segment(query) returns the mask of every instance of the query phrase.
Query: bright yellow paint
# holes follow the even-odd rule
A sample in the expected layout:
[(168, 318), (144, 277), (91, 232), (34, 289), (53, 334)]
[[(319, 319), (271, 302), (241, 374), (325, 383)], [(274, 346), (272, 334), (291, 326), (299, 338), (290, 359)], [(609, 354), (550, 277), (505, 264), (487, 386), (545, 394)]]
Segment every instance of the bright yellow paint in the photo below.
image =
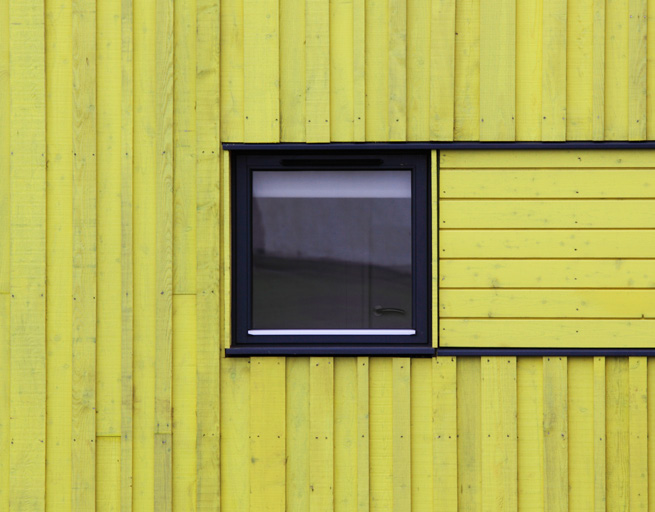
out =
[[(310, 437), (309, 428), (310, 424), (309, 401), (310, 386), (309, 377), (309, 358), (304, 357), (289, 358), (286, 364), (286, 454), (287, 458), (286, 471), (286, 505), (289, 510), (309, 510), (309, 467)], [(335, 453), (335, 457), (339, 452), (341, 443), (336, 438), (341, 430), (339, 422), (335, 427)], [(335, 389), (335, 409), (341, 395)], [(335, 493), (340, 492), (336, 486)], [(343, 418), (344, 424), (348, 419)], [(339, 504), (337, 499), (335, 505)]]
[[(280, 0), (280, 109), (284, 114), (280, 121), (280, 141), (305, 141), (306, 119), (306, 99), (305, 63), (306, 55), (304, 42), (305, 38), (305, 0)], [(225, 3), (221, 3), (221, 20), (224, 18)], [(238, 4), (238, 2), (227, 3), (227, 7)], [(226, 91), (228, 97), (232, 95), (232, 91)], [(226, 69), (225, 63), (221, 69)]]
[[(307, 142), (330, 142), (330, 84), (329, 25), (323, 21), (330, 18), (329, 2), (317, 0), (307, 0), (305, 7), (305, 40), (306, 56), (305, 60), (306, 108), (306, 125), (305, 136)], [(255, 9), (261, 9), (258, 5)]]
[(369, 499), (371, 512), (375, 512), (392, 509), (393, 503), (393, 435), (392, 425), (393, 409), (393, 360), (378, 357), (370, 359), (369, 372), (369, 418), (370, 440), (369, 467), (370, 489)]
[[(433, 382), (433, 361), (429, 359), (412, 359), (411, 364), (411, 463), (411, 502), (415, 510), (429, 510), (432, 506), (434, 493), (433, 484), (434, 480), (433, 427), (433, 400), (432, 396)], [(454, 448), (454, 460), (457, 456), (456, 437), (452, 440)], [(450, 391), (454, 402), (456, 398), (454, 385)], [(456, 417), (452, 416), (448, 419), (454, 422), (454, 428), (456, 431)], [(452, 406), (452, 410), (456, 412), (456, 401)], [(438, 402), (439, 414), (442, 405)], [(454, 370), (451, 375), (457, 375)]]
[(480, 16), (480, 6), (478, 0), (457, 0), (455, 8), (455, 31), (456, 35), (455, 50), (454, 103), (454, 140), (476, 140), (480, 138)]
[(480, 512), (482, 503), (481, 459), (482, 442), (481, 421), (481, 361), (480, 357), (461, 357), (456, 359), (457, 413), (457, 460), (458, 510)]
[[(0, 99), (0, 138), (0, 225), (7, 226), (10, 222), (10, 205), (9, 200), (10, 178), (10, 142), (9, 138), (10, 130), (10, 93), (9, 68), (10, 64), (9, 55), (9, 0), (1, 0), (0, 5)], [(0, 230), (0, 293), (9, 293), (10, 233), (7, 228)]]
[[(431, 3), (418, 0), (407, 0), (407, 62), (406, 77), (407, 99), (407, 140), (430, 140), (430, 124), (434, 118), (429, 114), (432, 108), (431, 97), (431, 90), (433, 83), (430, 78), (432, 67), (431, 58), (442, 53), (431, 53)], [(449, 35), (452, 41), (454, 30), (445, 30), (437, 35)], [(452, 98), (452, 93), (442, 95), (448, 99)], [(452, 135), (452, 114), (449, 129)], [(453, 61), (454, 51), (454, 45), (450, 60)], [(449, 100), (450, 110), (452, 110), (453, 102)], [(425, 105), (430, 105), (430, 109), (426, 109)]]
[(629, 140), (629, 121), (631, 117), (629, 109), (630, 71), (629, 44), (629, 3), (622, 0), (610, 0), (606, 2), (605, 13), (606, 24), (605, 35), (605, 117), (604, 140)]
[(541, 140), (541, 129), (542, 119), (541, 112), (542, 90), (542, 52), (543, 39), (542, 0), (517, 0), (516, 5), (516, 42), (515, 46), (516, 58), (516, 84), (515, 88), (516, 98), (516, 118), (515, 122), (516, 140)]
[[(329, 26), (329, 38), (324, 38), (329, 56), (330, 65), (329, 74), (329, 98), (330, 140), (335, 141), (349, 141), (354, 139), (354, 62), (353, 39), (355, 33), (353, 29), (353, 2), (332, 0), (329, 4), (330, 21)], [(290, 23), (296, 25), (299, 21), (295, 9), (287, 9), (286, 13), (290, 18)], [(290, 29), (286, 34), (291, 37), (303, 37), (302, 30)], [(287, 60), (290, 70), (294, 69), (295, 64)], [(303, 2), (299, 2), (298, 8), (303, 10)], [(292, 121), (288, 124), (290, 128), (297, 124)]]
[(430, 45), (440, 47), (442, 51), (432, 51), (430, 55), (429, 67), (430, 71), (430, 96), (429, 100), (430, 128), (429, 136), (430, 140), (441, 140), (452, 141), (454, 136), (456, 103), (453, 99), (457, 77), (457, 70), (455, 66), (457, 45), (456, 44), (456, 2), (443, 0), (431, 3)]
[(567, 4), (566, 0), (543, 1), (542, 90), (542, 141), (559, 141), (566, 140), (566, 130), (567, 122), (566, 87), (567, 75), (566, 71), (567, 25)]
[(593, 29), (593, 2), (579, 1), (567, 2), (566, 67), (566, 139), (572, 139), (591, 140), (593, 131), (593, 68), (594, 64)]
[(311, 357), (309, 361), (309, 455), (308, 459), (309, 467), (309, 511), (314, 512), (332, 511), (334, 504), (333, 486), (334, 478), (334, 388), (334, 358), (327, 358)]
[(389, 103), (389, 67), (389, 36), (388, 32), (389, 26), (388, 12), (389, 2), (382, 0), (367, 0), (365, 4), (365, 91), (366, 98), (365, 109), (365, 129), (367, 141), (383, 141), (388, 139), (389, 133)]
[(567, 373), (567, 357), (543, 357), (543, 425), (544, 447), (544, 509), (550, 511), (567, 511), (569, 506), (569, 478), (568, 455), (569, 438), (567, 418), (568, 414), (567, 391), (568, 384)]
[(456, 469), (458, 465), (457, 442), (457, 363), (455, 358), (443, 357), (438, 357), (432, 359), (432, 406), (433, 428), (432, 436), (433, 454), (433, 511), (447, 511), (456, 509), (458, 500), (457, 495), (458, 490)]
[(10, 459), (10, 355), (10, 328), (9, 324), (10, 310), (10, 294), (0, 294), (0, 376), (0, 420), (0, 508), (7, 511), (9, 507)]
[(611, 358), (606, 360), (606, 472), (607, 486), (606, 490), (607, 510), (623, 512), (630, 510), (630, 438), (629, 415), (630, 404), (629, 375), (629, 363), (628, 358)]
[[(349, 357), (334, 358), (334, 373), (333, 377), (334, 391), (334, 408), (333, 412), (334, 432), (334, 510), (339, 512), (344, 511), (355, 510), (357, 506), (357, 460), (358, 456), (357, 441), (357, 394), (353, 391), (357, 390), (357, 359)], [(303, 491), (307, 492), (308, 486), (304, 486)], [(291, 504), (287, 502), (287, 508), (292, 508)], [(306, 438), (299, 441), (306, 443)], [(289, 440), (294, 438), (288, 434)], [(309, 451), (304, 451), (307, 456)]]
[(648, 510), (649, 497), (648, 492), (648, 428), (647, 405), (647, 357), (629, 357), (629, 425), (630, 435), (629, 446), (630, 458), (629, 462), (630, 470), (630, 510)]
[(406, 510), (411, 508), (411, 430), (410, 415), (411, 393), (410, 389), (411, 377), (411, 367), (410, 358), (394, 358), (392, 365), (392, 419), (391, 423), (392, 431), (392, 440), (393, 510)]
[(117, 512), (121, 510), (120, 501), (121, 503), (121, 436), (97, 436), (97, 442), (96, 465), (97, 477), (96, 484), (97, 490), (95, 502), (95, 510), (105, 512)]
[(388, 47), (388, 123), (389, 131), (385, 139), (392, 141), (404, 141), (406, 137), (406, 125), (407, 109), (406, 100), (407, 94), (406, 89), (407, 47), (406, 43), (407, 39), (407, 0), (388, 0), (388, 36), (389, 40)]
[(647, 131), (646, 127), (647, 87), (647, 0), (629, 0), (628, 5), (629, 14), (628, 29), (629, 34), (628, 49), (629, 76), (628, 81), (628, 122), (629, 140), (645, 140)]

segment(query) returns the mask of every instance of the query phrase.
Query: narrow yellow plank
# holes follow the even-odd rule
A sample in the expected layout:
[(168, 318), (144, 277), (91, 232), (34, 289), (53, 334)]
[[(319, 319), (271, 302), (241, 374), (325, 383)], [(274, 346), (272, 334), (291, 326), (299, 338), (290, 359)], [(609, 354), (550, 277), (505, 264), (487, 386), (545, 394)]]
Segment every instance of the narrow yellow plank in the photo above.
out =
[(629, 46), (629, 2), (621, 0), (607, 0), (605, 10), (606, 21), (605, 36), (605, 140), (627, 140), (629, 136)]
[[(655, 468), (655, 450), (653, 450), (653, 440), (655, 437), (655, 393), (651, 392), (647, 394), (647, 411), (648, 433), (648, 459), (647, 463), (649, 468)], [(647, 358), (647, 388), (652, 390), (655, 385), (655, 358)], [(655, 472), (651, 469), (648, 473), (649, 510), (655, 509), (655, 501), (653, 491), (655, 488)], [(600, 510), (598, 507), (596, 510)]]
[[(244, 49), (243, 53), (244, 87), (244, 142), (279, 142), (279, 6), (277, 0), (243, 0), (243, 31)], [(329, 125), (321, 119), (322, 124)]]
[(366, 118), (366, 141), (386, 141), (389, 136), (389, 67), (389, 23), (388, 0), (367, 0), (365, 4), (365, 50)]
[(593, 93), (592, 106), (592, 139), (596, 141), (603, 140), (605, 132), (605, 31), (606, 27), (605, 12), (605, 0), (593, 0), (593, 26), (592, 30), (593, 38), (592, 58), (593, 62), (592, 95)]
[[(434, 457), (433, 452), (433, 401), (432, 397), (433, 385), (433, 360), (425, 358), (411, 359), (411, 403), (410, 407), (411, 435), (411, 501), (413, 510), (432, 510), (433, 498)], [(457, 456), (456, 437), (453, 437), (454, 454), (455, 460)], [(453, 469), (456, 482), (456, 465)], [(455, 499), (457, 492), (455, 487)], [(454, 427), (456, 430), (456, 420)]]
[(368, 357), (358, 357), (357, 360), (357, 512), (368, 512), (370, 501), (370, 472), (369, 468), (370, 454), (370, 421), (369, 376), (370, 361)]
[(406, 89), (407, 51), (407, 5), (406, 0), (389, 0), (388, 9), (388, 20), (389, 24), (388, 33), (389, 40), (388, 47), (388, 57), (389, 61), (388, 68), (388, 110), (388, 123), (389, 129), (387, 140), (394, 141), (404, 141), (406, 137), (407, 97)]
[(10, 114), (10, 186), (11, 208), (10, 214), (11, 244), (10, 291), (11, 295), (10, 318), (10, 436), (12, 443), (9, 448), (10, 466), (9, 500), (13, 509), (19, 511), (43, 510), (44, 506), (45, 473), (46, 397), (46, 320), (45, 316), (46, 242), (46, 184), (45, 161), (46, 141), (45, 136), (46, 116), (45, 75), (44, 6), (42, 1), (28, 2), (10, 0), (9, 39), (10, 43), (9, 84), (11, 93)]
[[(407, 0), (407, 64), (406, 77), (407, 99), (407, 140), (424, 141), (431, 139), (430, 128), (431, 117), (430, 112), (431, 108), (426, 108), (426, 105), (431, 105), (431, 55), (431, 3), (418, 0)], [(454, 103), (451, 91), (450, 100), (450, 111), (452, 111)], [(451, 31), (454, 36), (454, 17), (453, 15)], [(454, 60), (454, 45), (452, 45), (451, 60)], [(451, 113), (450, 132), (452, 138), (452, 115)], [(443, 55), (439, 51), (436, 55)], [(451, 72), (451, 83), (453, 82)], [(454, 70), (453, 65), (450, 70)]]
[(650, 320), (517, 320), (474, 320), (440, 319), (439, 344), (443, 347), (530, 347), (537, 348), (548, 347), (555, 348), (576, 347), (599, 348), (649, 348), (655, 340), (655, 323)]
[[(480, 134), (480, 12), (480, 5), (478, 0), (456, 0), (455, 10), (456, 14), (455, 22), (456, 42), (455, 47), (454, 96), (454, 140), (479, 140)], [(433, 52), (438, 51), (433, 46)]]
[(306, 125), (305, 134), (307, 142), (330, 142), (330, 29), (329, 25), (330, 15), (330, 5), (328, 1), (314, 0), (307, 0), (305, 11), (305, 39), (306, 57), (305, 61), (306, 101)]
[(543, 357), (543, 421), (544, 443), (544, 509), (551, 511), (568, 511), (568, 492), (569, 481), (568, 454), (569, 436), (568, 432), (567, 373), (567, 357)]
[(173, 281), (172, 285), (173, 293), (186, 294), (196, 294), (196, 242), (197, 227), (196, 220), (196, 158), (197, 146), (196, 123), (196, 86), (197, 22), (196, 0), (175, 1), (174, 10), (174, 95), (173, 108), (174, 128), (173, 210), (174, 214), (173, 237)]
[(0, 294), (0, 416), (0, 509), (9, 511), (10, 455), (10, 341), (10, 327), (9, 323), (10, 313), (10, 294)]
[(393, 498), (393, 510), (410, 510), (412, 505), (411, 498), (411, 390), (411, 363), (409, 358), (394, 358), (392, 365), (392, 428), (393, 488), (392, 492)]
[(655, 231), (650, 229), (638, 230), (602, 230), (525, 230), (521, 231), (503, 230), (442, 230), (439, 234), (440, 254), (442, 258), (610, 258), (655, 258)]
[(567, 81), (566, 70), (566, 56), (567, 42), (566, 38), (567, 18), (567, 0), (551, 0), (543, 3), (542, 88), (542, 141), (562, 141), (566, 139), (566, 85)]
[(480, 5), (480, 141), (513, 141), (515, 137), (515, 70), (516, 0), (481, 0)]
[(605, 357), (595, 357), (593, 371), (594, 386), (593, 397), (594, 402), (593, 406), (594, 410), (593, 414), (594, 446), (594, 512), (604, 512), (606, 509), (606, 388), (605, 384), (606, 380), (606, 364)]
[[(358, 456), (357, 445), (357, 394), (353, 392), (357, 387), (357, 358), (353, 357), (334, 358), (334, 510), (337, 512), (357, 510), (357, 460)], [(287, 442), (287, 457), (289, 457), (289, 442)], [(287, 502), (287, 508), (292, 509), (291, 503)], [(287, 430), (289, 440), (293, 434)], [(289, 463), (287, 458), (287, 468)]]
[(366, 72), (366, 60), (365, 51), (366, 32), (365, 15), (366, 11), (365, 4), (365, 0), (353, 0), (353, 64), (354, 68), (353, 75), (353, 103), (354, 141), (362, 141), (366, 140), (366, 88), (365, 84)]
[(542, 92), (543, 21), (542, 0), (517, 0), (516, 5), (516, 100), (516, 140), (524, 141), (529, 140), (541, 140), (541, 130), (542, 118), (541, 114)]
[(391, 419), (393, 414), (393, 377), (392, 360), (385, 358), (372, 358), (369, 364), (369, 405), (370, 457), (369, 462), (370, 508), (371, 512), (391, 510), (393, 506), (393, 436)]
[(629, 390), (629, 365), (628, 358), (606, 358), (606, 434), (607, 438), (606, 449), (606, 510), (621, 512), (630, 510), (630, 446), (629, 411), (630, 407)]
[(435, 512), (457, 510), (458, 500), (458, 467), (457, 424), (458, 420), (457, 407), (457, 359), (452, 357), (438, 357), (432, 359), (432, 387), (433, 435), (433, 503), (432, 508)]
[(629, 140), (645, 140), (647, 132), (647, 19), (647, 0), (629, 0), (628, 5), (629, 12), (628, 29), (628, 59), (629, 63), (628, 78), (628, 111), (629, 121), (628, 134)]
[(594, 358), (579, 358), (568, 358), (568, 423), (569, 443), (568, 447), (569, 481), (569, 510), (583, 510), (591, 508), (594, 501), (594, 447), (595, 443), (594, 434)]
[[(310, 491), (309, 474), (310, 434), (309, 430), (310, 420), (309, 402), (310, 392), (309, 369), (309, 358), (301, 357), (287, 358), (286, 367), (286, 431), (287, 435), (286, 450), (287, 463), (286, 468), (286, 505), (288, 510), (309, 510), (309, 499)], [(340, 428), (346, 421), (345, 417), (343, 420), (338, 419), (335, 425), (335, 467), (339, 465), (340, 448), (339, 436), (342, 431)], [(339, 484), (335, 480), (335, 495), (341, 492)], [(335, 499), (335, 509), (341, 501)], [(339, 472), (335, 470), (335, 478), (339, 477)], [(335, 388), (335, 394), (338, 398), (340, 394)], [(339, 380), (335, 380), (335, 385), (339, 384)], [(334, 406), (338, 407), (339, 399)]]
[(197, 347), (196, 338), (197, 320), (195, 295), (174, 295), (173, 300), (173, 408), (174, 414), (173, 418), (172, 475), (172, 510), (196, 511), (197, 499), (197, 390)]
[(172, 433), (154, 433), (155, 444), (154, 453), (155, 466), (154, 471), (154, 480), (155, 484), (154, 493), (154, 506), (156, 511), (172, 512)]
[(651, 260), (475, 260), (442, 260), (439, 267), (440, 275), (439, 281), (441, 288), (576, 288), (655, 288), (655, 271)]
[(567, 1), (566, 66), (566, 138), (570, 140), (592, 140), (593, 126), (593, 66), (594, 62), (593, 27), (593, 2)]
[(517, 500), (518, 510), (532, 512), (542, 512), (544, 508), (544, 462), (543, 421), (543, 365), (542, 358), (534, 357), (522, 357), (517, 359), (517, 432), (518, 436), (517, 459), (518, 496)]
[[(455, 60), (456, 54), (456, 36), (460, 37), (456, 30), (456, 2), (441, 0), (431, 3), (431, 13), (419, 13), (427, 18), (425, 23), (429, 23), (431, 52), (429, 62), (426, 58), (425, 69), (429, 68), (430, 77), (429, 84), (429, 123), (429, 140), (439, 140), (452, 141), (454, 136), (455, 120), (455, 94), (456, 72)], [(407, 76), (410, 80), (408, 87), (413, 87), (412, 82), (420, 77)], [(426, 111), (425, 102), (420, 108)], [(465, 61), (464, 65), (473, 65)], [(458, 54), (458, 58), (464, 56)]]
[[(220, 36), (220, 56), (221, 62), (220, 75), (220, 115), (221, 140), (228, 141), (244, 141), (244, 17), (243, 0), (222, 0), (220, 8)], [(204, 34), (201, 40), (199, 33), (198, 44), (198, 64), (202, 62), (202, 57), (209, 49), (203, 50), (201, 41), (208, 42), (214, 38)], [(198, 27), (208, 20), (203, 20), (203, 5), (212, 5), (212, 3), (198, 1)], [(214, 88), (218, 85), (219, 81), (217, 77), (212, 76), (201, 79), (199, 74), (198, 81), (200, 83), (210, 78), (214, 80)], [(198, 101), (203, 101), (198, 89), (197, 94)]]
[(333, 460), (334, 434), (333, 430), (334, 418), (334, 359), (330, 358), (311, 357), (309, 365), (309, 483), (310, 490), (309, 503), (309, 511), (333, 511), (334, 498), (333, 494), (334, 476)]
[(47, 510), (59, 508), (68, 511), (71, 507), (72, 488), (71, 481), (72, 411), (72, 271), (73, 209), (72, 190), (72, 99), (72, 25), (71, 2), (64, 1), (59, 3), (49, 2), (46, 6), (46, 82), (48, 86), (46, 93), (46, 155), (48, 163), (46, 178), (46, 303), (46, 344), (48, 348), (46, 359), (46, 457), (47, 461), (45, 497)]
[[(96, 466), (97, 476), (96, 485), (97, 489), (95, 505), (95, 510), (99, 512), (117, 512), (121, 510), (121, 436), (97, 436), (97, 451)], [(98, 11), (100, 13), (100, 5)]]
[(629, 502), (631, 511), (647, 511), (649, 506), (648, 485), (648, 424), (647, 357), (629, 357), (629, 428), (630, 434), (629, 448), (630, 458), (629, 462), (630, 472), (630, 497)]
[(482, 508), (481, 443), (480, 418), (481, 410), (481, 363), (480, 358), (472, 357), (458, 357), (456, 361), (457, 373), (456, 377), (457, 403), (457, 450), (458, 510), (478, 512)]
[(1, 0), (0, 5), (0, 225), (2, 225), (0, 232), (0, 293), (9, 293), (10, 286), (9, 281), (10, 232), (9, 228), (10, 222), (10, 205), (9, 201), (10, 179), (10, 143), (9, 139), (10, 133), (10, 119), (9, 70), (10, 63), (9, 50), (9, 0)]
[[(354, 56), (353, 4), (352, 0), (344, 1), (330, 0), (329, 5), (329, 38), (327, 50), (329, 54), (329, 100), (330, 140), (335, 141), (352, 141), (354, 137)], [(294, 28), (288, 28), (293, 33), (298, 31)], [(295, 9), (291, 15), (297, 16)], [(323, 25), (327, 25), (325, 20), (321, 20)], [(321, 31), (324, 38), (326, 32)]]
[[(647, 39), (647, 76), (646, 80), (647, 84), (647, 103), (646, 107), (647, 127), (647, 138), (653, 138), (655, 135), (655, 103), (653, 94), (655, 93), (655, 38), (651, 37)], [(647, 16), (647, 33), (655, 34), (655, 17), (651, 16)], [(647, 10), (652, 13), (655, 8), (655, 0), (647, 0)], [(601, 0), (594, 0), (600, 3)]]
[[(303, 142), (305, 138), (305, 127), (306, 123), (305, 108), (305, 83), (305, 0), (280, 0), (280, 127), (280, 141), (285, 142)], [(221, 4), (221, 18), (224, 17), (225, 2)], [(227, 70), (224, 64), (223, 69)]]

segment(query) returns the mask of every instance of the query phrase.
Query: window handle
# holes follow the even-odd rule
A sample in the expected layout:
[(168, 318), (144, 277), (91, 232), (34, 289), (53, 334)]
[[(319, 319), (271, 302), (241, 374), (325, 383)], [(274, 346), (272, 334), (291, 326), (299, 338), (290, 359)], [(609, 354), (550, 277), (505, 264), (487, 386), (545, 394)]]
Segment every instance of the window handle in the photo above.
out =
[(375, 316), (380, 316), (388, 314), (394, 314), (405, 315), (406, 311), (403, 309), (399, 308), (387, 307), (377, 306), (373, 309)]

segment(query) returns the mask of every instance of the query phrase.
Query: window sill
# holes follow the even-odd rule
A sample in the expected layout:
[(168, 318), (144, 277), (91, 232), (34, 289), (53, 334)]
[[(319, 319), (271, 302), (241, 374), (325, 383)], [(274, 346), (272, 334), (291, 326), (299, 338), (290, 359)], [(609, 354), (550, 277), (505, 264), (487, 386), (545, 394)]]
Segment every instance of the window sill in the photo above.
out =
[(304, 345), (266, 346), (258, 345), (234, 347), (225, 349), (225, 356), (230, 357), (269, 356), (386, 356), (409, 357), (435, 357), (435, 348), (423, 345), (412, 345), (406, 344), (401, 345), (368, 346), (364, 345)]

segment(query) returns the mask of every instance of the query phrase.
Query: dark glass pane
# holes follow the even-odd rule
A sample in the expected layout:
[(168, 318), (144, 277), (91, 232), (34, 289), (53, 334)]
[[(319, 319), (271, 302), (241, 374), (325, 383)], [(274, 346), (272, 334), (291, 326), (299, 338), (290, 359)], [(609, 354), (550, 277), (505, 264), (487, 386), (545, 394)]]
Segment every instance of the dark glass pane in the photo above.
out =
[(412, 329), (412, 258), (411, 171), (254, 171), (253, 176), (252, 231), (253, 261), (253, 276), (252, 329)]

